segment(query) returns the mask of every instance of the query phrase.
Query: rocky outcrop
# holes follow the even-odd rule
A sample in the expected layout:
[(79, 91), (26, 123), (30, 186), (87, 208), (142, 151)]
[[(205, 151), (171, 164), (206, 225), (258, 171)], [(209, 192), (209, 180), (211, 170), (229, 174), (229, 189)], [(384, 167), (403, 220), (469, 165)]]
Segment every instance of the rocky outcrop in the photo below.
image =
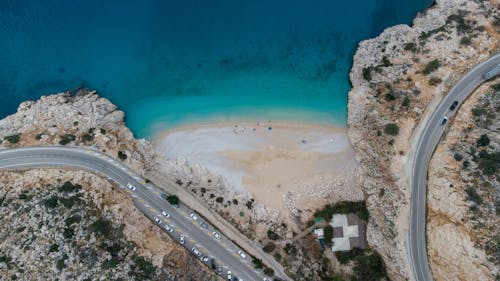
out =
[[(392, 280), (404, 280), (410, 277), (406, 246), (408, 221), (409, 197), (408, 177), (412, 161), (413, 149), (420, 133), (419, 122), (428, 117), (433, 108), (461, 74), (474, 65), (484, 60), (498, 50), (498, 8), (488, 1), (474, 1), (438, 0), (433, 6), (417, 16), (412, 26), (400, 25), (388, 29), (376, 38), (361, 42), (354, 58), (350, 77), (353, 87), (349, 94), (348, 113), (349, 136), (353, 144), (358, 150), (365, 197), (371, 216), (367, 232), (368, 243), (383, 256)], [(433, 271), (440, 270), (441, 265), (434, 265)]]

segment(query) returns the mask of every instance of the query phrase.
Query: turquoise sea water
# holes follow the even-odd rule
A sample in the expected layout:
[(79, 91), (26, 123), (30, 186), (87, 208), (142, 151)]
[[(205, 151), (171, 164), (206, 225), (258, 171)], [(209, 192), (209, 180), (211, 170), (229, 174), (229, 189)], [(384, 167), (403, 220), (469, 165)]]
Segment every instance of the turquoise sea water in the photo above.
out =
[(410, 23), (416, 13), (431, 4), (431, 0), (367, 0), (349, 1), (327, 0), (240, 0), (185, 0), (181, 1), (159, 0), (137, 1), (67, 0), (1, 0), (0, 5), (0, 118), (15, 111), (20, 102), (29, 99), (36, 99), (41, 95), (73, 89), (83, 86), (97, 90), (126, 112), (126, 123), (138, 137), (149, 137), (158, 130), (186, 123), (237, 120), (288, 120), (345, 126), (347, 114), (347, 94), (350, 87), (348, 76), (353, 54), (359, 40), (375, 36), (386, 27), (401, 23)]

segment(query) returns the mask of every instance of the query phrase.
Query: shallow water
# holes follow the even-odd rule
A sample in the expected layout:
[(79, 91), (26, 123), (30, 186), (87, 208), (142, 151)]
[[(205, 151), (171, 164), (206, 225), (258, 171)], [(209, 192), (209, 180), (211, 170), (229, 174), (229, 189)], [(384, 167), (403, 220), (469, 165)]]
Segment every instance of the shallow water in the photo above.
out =
[(127, 124), (138, 137), (149, 137), (159, 130), (187, 123), (236, 120), (288, 120), (345, 126), (347, 114), (347, 93), (350, 87), (348, 76), (353, 54), (359, 40), (375, 36), (385, 28), (400, 23), (410, 23), (415, 14), (430, 4), (431, 0), (370, 0), (348, 1), (319, 0), (301, 1), (297, 0), (251, 1), (217, 0), (210, 1), (198, 0), (171, 1), (167, 0), (132, 1), (66, 0), (2, 0), (0, 6), (0, 117), (14, 112), (21, 101), (82, 86), (95, 89), (125, 111)]

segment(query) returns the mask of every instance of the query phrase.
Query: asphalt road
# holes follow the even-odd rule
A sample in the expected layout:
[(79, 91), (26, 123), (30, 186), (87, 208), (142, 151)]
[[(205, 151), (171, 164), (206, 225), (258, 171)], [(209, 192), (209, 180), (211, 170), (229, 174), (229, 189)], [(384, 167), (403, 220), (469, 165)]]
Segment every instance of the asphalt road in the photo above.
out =
[[(41, 167), (52, 167), (73, 168), (85, 170), (101, 175), (111, 181), (115, 182), (128, 194), (132, 197), (135, 205), (150, 219), (155, 223), (154, 217), (158, 216), (161, 220), (159, 226), (175, 240), (179, 241), (180, 233), (186, 236), (184, 245), (191, 253), (194, 246), (207, 257), (216, 259), (216, 264), (222, 268), (221, 276), (226, 278), (228, 269), (232, 272), (232, 277), (236, 276), (241, 280), (263, 280), (264, 274), (254, 269), (251, 257), (241, 258), (237, 253), (240, 249), (233, 243), (221, 234), (221, 239), (215, 239), (212, 234), (215, 229), (207, 222), (207, 228), (201, 227), (202, 218), (197, 214), (198, 219), (194, 220), (189, 216), (193, 211), (183, 204), (176, 207), (170, 204), (164, 199), (160, 197), (162, 191), (146, 182), (118, 161), (94, 150), (77, 147), (32, 147), (28, 148), (8, 149), (0, 150), (0, 169), (25, 169)], [(172, 233), (165, 230), (165, 224), (174, 229)], [(170, 215), (169, 219), (161, 214), (164, 209)], [(136, 188), (135, 192), (128, 188), (126, 184), (131, 184)], [(211, 267), (210, 260), (204, 264)]]
[[(412, 175), (410, 179), (412, 193), (411, 198), (409, 234), (408, 241), (410, 265), (412, 269), (415, 280), (420, 281), (429, 281), (433, 280), (428, 261), (426, 242), (426, 195), (427, 173), (430, 159), (438, 143), (453, 115), (457, 112), (458, 108), (469, 95), (481, 84), (485, 81), (482, 76), (485, 73), (496, 67), (500, 62), (500, 54), (497, 54), (486, 61), (478, 65), (471, 70), (464, 76), (460, 80), (440, 103), (434, 111), (431, 117), (423, 125), (424, 129), (419, 139), (415, 153), (415, 158), (412, 169)], [(459, 105), (452, 112), (449, 108), (454, 101), (458, 101)], [(445, 115), (449, 118), (448, 122), (443, 125), (440, 125)]]

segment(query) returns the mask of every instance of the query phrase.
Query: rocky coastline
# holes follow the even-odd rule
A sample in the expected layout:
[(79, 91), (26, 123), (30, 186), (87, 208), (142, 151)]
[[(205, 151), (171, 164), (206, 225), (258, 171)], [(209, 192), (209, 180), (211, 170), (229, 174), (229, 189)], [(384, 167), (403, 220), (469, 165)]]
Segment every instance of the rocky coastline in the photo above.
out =
[[(358, 158), (365, 198), (371, 217), (368, 227), (367, 236), (369, 244), (383, 256), (391, 280), (406, 280), (411, 277), (406, 248), (410, 194), (408, 180), (415, 144), (420, 132), (419, 124), (424, 118), (428, 118), (434, 107), (464, 72), (476, 64), (486, 59), (499, 50), (499, 35), (498, 8), (493, 1), (463, 1), (437, 0), (433, 6), (422, 12), (414, 19), (412, 26), (400, 25), (389, 28), (375, 38), (361, 42), (354, 57), (350, 77), (353, 86), (349, 94), (348, 109), (349, 136), (353, 144), (358, 150)], [(431, 271), (440, 273), (435, 280), (441, 280), (451, 268), (446, 264), (431, 263)], [(456, 267), (468, 265), (470, 257), (450, 257)], [(431, 261), (433, 261), (432, 253), (439, 252), (439, 249), (431, 249)], [(469, 280), (462, 275), (459, 280)]]

